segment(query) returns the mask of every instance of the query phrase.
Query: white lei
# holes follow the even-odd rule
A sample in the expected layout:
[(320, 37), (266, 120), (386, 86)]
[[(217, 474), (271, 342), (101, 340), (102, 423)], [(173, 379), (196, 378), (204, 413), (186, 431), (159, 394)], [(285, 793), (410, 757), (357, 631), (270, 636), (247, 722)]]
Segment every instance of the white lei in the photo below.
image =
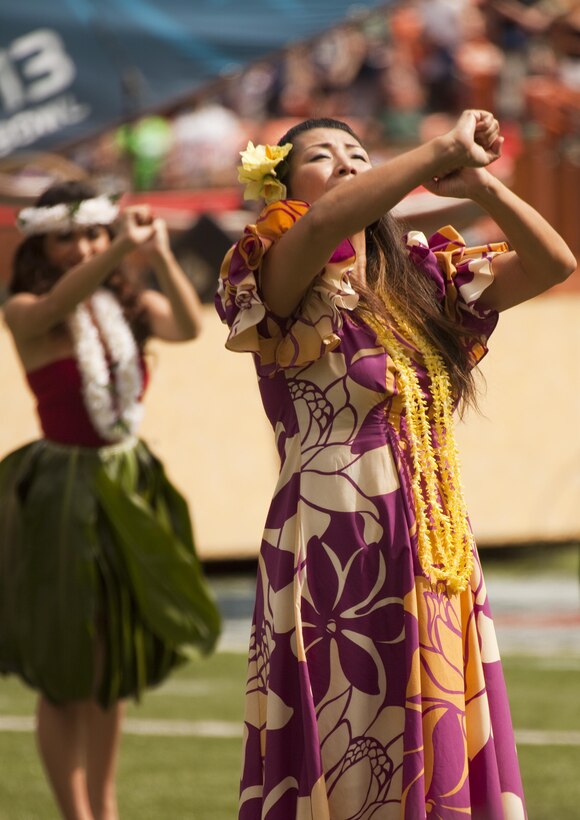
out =
[[(78, 305), (69, 321), (77, 363), (81, 374), (84, 403), (94, 428), (104, 440), (112, 442), (119, 441), (135, 432), (142, 418), (143, 408), (140, 399), (143, 383), (139, 352), (133, 335), (123, 314), (120, 304), (110, 291), (100, 289), (89, 299), (93, 317), (85, 304)], [(109, 367), (103, 341), (113, 361)]]

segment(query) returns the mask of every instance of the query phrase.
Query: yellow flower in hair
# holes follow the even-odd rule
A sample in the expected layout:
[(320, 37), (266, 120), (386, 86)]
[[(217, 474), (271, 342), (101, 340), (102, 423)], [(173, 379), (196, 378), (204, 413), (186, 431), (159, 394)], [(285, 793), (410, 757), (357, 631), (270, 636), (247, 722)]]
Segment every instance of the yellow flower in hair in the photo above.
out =
[(277, 177), (276, 168), (285, 158), (292, 148), (292, 144), (287, 142), (284, 146), (255, 145), (249, 140), (246, 150), (241, 152), (242, 165), (238, 167), (238, 181), (246, 185), (244, 200), (264, 198), (267, 204), (286, 198), (286, 187)]
[(267, 174), (275, 174), (275, 169), (282, 159), (286, 157), (292, 148), (292, 143), (287, 143), (282, 146), (259, 145), (255, 146), (252, 141), (249, 141), (246, 150), (241, 152), (242, 165), (240, 169), (240, 173), (248, 174), (250, 178), (256, 180)]

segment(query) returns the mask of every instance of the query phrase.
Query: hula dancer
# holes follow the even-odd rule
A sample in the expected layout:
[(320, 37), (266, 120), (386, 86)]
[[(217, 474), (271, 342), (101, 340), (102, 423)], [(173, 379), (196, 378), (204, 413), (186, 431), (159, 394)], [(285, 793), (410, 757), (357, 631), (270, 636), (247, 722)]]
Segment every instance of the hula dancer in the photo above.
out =
[[(249, 657), (239, 820), (401, 820), (478, 818), (484, 820), (525, 820), (525, 807), (505, 687), (486, 592), (462, 492), (452, 415), (457, 404), (474, 398), (473, 369), (483, 357), (500, 312), (542, 292), (571, 274), (577, 263), (564, 241), (543, 218), (493, 177), (486, 167), (499, 156), (502, 141), (497, 120), (487, 111), (465, 111), (448, 133), (374, 168), (358, 138), (345, 123), (326, 119), (301, 122), (273, 146), (247, 146), (239, 174), (248, 198), (264, 198), (266, 207), (224, 258), (216, 307), (229, 328), (228, 349), (253, 354), (265, 410), (275, 431), (282, 467), (263, 535)], [(404, 236), (389, 211), (420, 183), (442, 196), (471, 197), (494, 217), (510, 242), (472, 248), (448, 225), (429, 239), (416, 230)]]
[[(21, 447), (0, 462), (0, 673), (15, 674), (39, 692), (37, 734), (43, 764), (63, 816), (72, 820), (116, 819), (115, 770), (125, 697), (139, 698), (146, 688), (159, 683), (194, 650), (208, 653), (214, 648), (220, 629), (220, 617), (197, 560), (186, 501), (166, 478), (163, 466), (137, 435), (148, 376), (143, 351), (149, 336), (177, 342), (195, 338), (201, 329), (199, 298), (171, 252), (165, 222), (152, 216), (147, 206), (119, 209), (116, 203), (84, 183), (69, 182), (52, 185), (32, 208), (22, 210), (17, 221), (25, 237), (17, 252), (4, 315), (35, 399), (44, 438)], [(133, 286), (120, 267), (126, 254), (138, 247), (147, 253), (161, 292)]]

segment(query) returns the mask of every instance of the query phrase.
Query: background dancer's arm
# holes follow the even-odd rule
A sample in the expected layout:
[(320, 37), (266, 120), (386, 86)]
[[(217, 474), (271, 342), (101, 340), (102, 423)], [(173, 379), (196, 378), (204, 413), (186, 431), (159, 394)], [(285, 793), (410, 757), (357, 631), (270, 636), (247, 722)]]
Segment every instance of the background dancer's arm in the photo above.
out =
[(137, 206), (125, 210), (121, 215), (119, 222), (120, 228), (118, 234), (104, 251), (75, 266), (63, 274), (46, 294), (19, 293), (10, 298), (3, 307), (5, 321), (18, 342), (42, 336), (65, 319), (77, 305), (89, 297), (121, 262), (125, 255), (150, 238), (153, 228), (148, 208)]
[(155, 233), (144, 249), (149, 251), (149, 258), (163, 294), (152, 290), (145, 290), (140, 296), (140, 300), (148, 314), (153, 335), (166, 341), (186, 341), (198, 337), (202, 327), (202, 310), (200, 301), (192, 284), (171, 251), (166, 224), (163, 219), (154, 219)]

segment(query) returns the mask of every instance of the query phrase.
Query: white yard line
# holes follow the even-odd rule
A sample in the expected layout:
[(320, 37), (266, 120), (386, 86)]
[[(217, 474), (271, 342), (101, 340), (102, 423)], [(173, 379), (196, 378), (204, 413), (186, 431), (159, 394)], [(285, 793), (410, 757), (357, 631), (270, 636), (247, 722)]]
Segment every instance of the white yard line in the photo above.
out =
[(152, 688), (147, 692), (147, 696), (166, 696), (166, 695), (187, 697), (198, 696), (206, 696), (216, 691), (216, 688), (222, 688), (222, 686), (213, 681), (200, 680), (174, 679), (166, 680), (160, 687)]
[[(191, 721), (129, 718), (124, 721), (123, 733), (130, 735), (179, 737), (203, 737), (226, 738), (237, 738), (242, 736), (242, 722), (210, 721)], [(0, 716), (0, 732), (32, 732), (35, 727), (35, 718), (25, 716)]]
[[(183, 737), (239, 738), (242, 734), (242, 724), (237, 722), (215, 721), (192, 721), (128, 718), (124, 724), (124, 733), (129, 735), (150, 736)], [(515, 732), (517, 745), (522, 746), (543, 746), (547, 745), (568, 746), (580, 746), (580, 731), (532, 730), (520, 729)], [(0, 716), (0, 732), (30, 732), (34, 730), (35, 721), (33, 717), (21, 716)]]
[(520, 746), (544, 746), (548, 745), (565, 746), (580, 746), (580, 731), (566, 730), (531, 730), (521, 729), (515, 731), (516, 743)]

